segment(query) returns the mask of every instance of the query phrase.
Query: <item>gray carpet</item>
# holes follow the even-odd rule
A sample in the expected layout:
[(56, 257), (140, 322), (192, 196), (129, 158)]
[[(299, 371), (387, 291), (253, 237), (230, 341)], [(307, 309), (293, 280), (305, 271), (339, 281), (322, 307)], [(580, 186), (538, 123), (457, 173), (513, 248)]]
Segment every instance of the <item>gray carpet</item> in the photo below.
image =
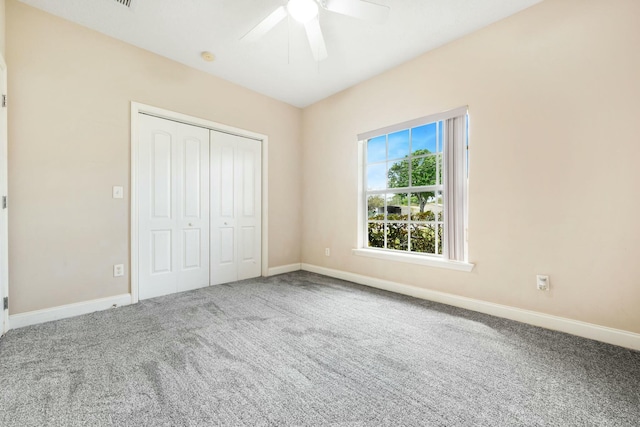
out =
[(640, 426), (640, 353), (473, 312), (380, 291), (305, 272), (235, 283), (144, 301), (136, 305), (11, 331), (0, 342), (0, 426), (197, 426), (222, 425), (453, 426)]

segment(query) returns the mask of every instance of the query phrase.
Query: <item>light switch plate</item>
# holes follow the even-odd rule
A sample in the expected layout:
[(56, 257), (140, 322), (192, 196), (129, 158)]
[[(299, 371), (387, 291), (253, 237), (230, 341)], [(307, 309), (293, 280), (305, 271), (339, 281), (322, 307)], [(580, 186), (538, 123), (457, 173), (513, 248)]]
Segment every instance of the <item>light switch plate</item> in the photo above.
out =
[(114, 186), (113, 189), (113, 198), (116, 199), (122, 199), (124, 194), (123, 187), (121, 186)]

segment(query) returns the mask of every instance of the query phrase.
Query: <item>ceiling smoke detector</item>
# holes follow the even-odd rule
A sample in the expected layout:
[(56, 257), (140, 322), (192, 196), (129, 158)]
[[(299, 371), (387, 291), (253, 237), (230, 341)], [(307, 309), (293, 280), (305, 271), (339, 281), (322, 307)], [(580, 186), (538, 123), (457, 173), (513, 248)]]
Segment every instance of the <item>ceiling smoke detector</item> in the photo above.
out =
[(215, 55), (212, 53), (207, 51), (203, 51), (201, 54), (201, 57), (204, 61), (209, 62), (213, 62), (215, 59)]

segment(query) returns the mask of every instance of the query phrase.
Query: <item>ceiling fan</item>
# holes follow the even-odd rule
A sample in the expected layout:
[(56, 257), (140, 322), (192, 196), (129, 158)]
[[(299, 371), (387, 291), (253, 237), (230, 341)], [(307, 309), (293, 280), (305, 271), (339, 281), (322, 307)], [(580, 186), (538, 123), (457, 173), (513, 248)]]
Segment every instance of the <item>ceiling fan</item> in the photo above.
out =
[(380, 23), (386, 19), (389, 13), (389, 7), (362, 0), (288, 0), (286, 4), (277, 8), (240, 39), (249, 42), (258, 40), (273, 28), (288, 15), (304, 25), (313, 56), (316, 61), (325, 60), (328, 54), (319, 21), (319, 6), (326, 10), (348, 16)]

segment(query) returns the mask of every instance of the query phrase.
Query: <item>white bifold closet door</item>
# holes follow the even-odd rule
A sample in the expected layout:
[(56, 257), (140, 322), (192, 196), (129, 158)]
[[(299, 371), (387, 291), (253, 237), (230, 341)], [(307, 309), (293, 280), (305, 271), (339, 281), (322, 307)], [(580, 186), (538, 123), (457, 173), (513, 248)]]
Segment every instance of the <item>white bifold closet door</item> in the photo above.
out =
[(209, 184), (209, 129), (202, 128), (140, 114), (139, 118), (138, 167), (137, 179), (139, 228), (139, 262), (138, 266), (139, 298), (143, 299), (209, 286), (210, 241)]
[(211, 216), (211, 285), (261, 276), (261, 145), (260, 141), (214, 131), (211, 131)]

